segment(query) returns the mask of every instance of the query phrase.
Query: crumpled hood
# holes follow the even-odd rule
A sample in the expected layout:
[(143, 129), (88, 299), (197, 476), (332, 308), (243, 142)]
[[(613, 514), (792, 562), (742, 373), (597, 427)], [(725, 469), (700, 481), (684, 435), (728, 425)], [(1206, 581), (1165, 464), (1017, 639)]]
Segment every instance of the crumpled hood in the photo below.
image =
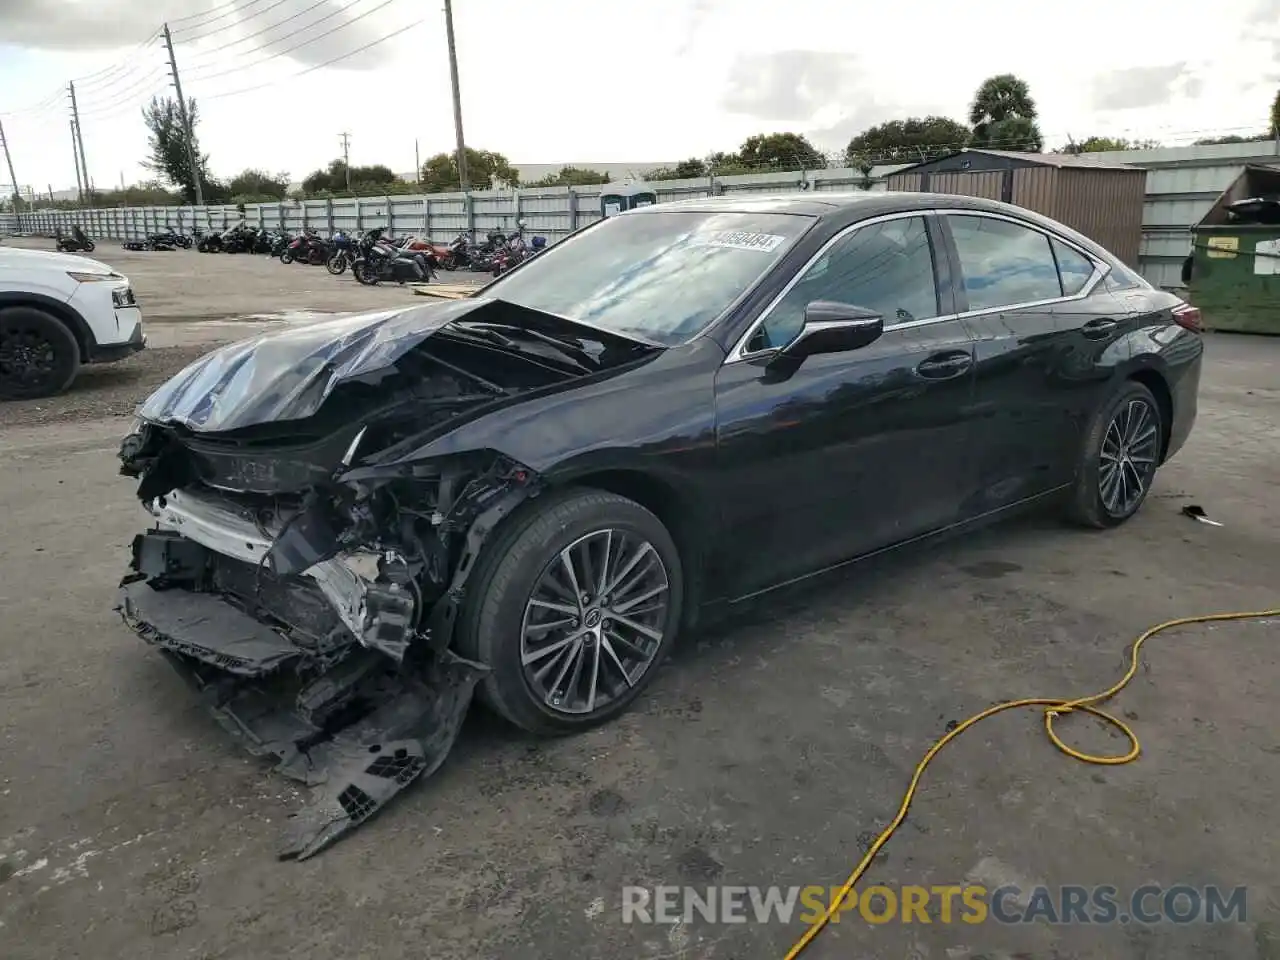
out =
[(399, 359), (451, 321), (496, 303), (493, 299), (472, 298), (341, 317), (272, 332), (221, 347), (195, 361), (154, 392), (138, 410), (139, 417), (152, 422), (181, 425), (199, 432), (220, 432), (275, 421), (304, 419), (314, 414), (339, 383), (387, 370)]

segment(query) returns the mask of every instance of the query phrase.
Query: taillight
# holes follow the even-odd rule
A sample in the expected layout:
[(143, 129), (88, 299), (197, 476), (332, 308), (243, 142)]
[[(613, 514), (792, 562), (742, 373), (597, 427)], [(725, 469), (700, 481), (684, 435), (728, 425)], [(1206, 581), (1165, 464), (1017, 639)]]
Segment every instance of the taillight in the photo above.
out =
[(1173, 309), (1172, 316), (1175, 323), (1187, 330), (1198, 333), (1203, 332), (1201, 310), (1187, 303), (1183, 303)]

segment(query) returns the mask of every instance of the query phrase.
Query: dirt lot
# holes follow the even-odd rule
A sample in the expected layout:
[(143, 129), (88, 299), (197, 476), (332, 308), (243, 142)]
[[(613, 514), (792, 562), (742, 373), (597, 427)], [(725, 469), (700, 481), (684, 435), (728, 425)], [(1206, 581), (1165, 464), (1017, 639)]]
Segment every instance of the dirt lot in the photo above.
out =
[[(287, 783), (233, 749), (172, 672), (120, 625), (110, 608), (130, 537), (143, 523), (129, 482), (115, 475), (114, 451), (127, 405), (193, 349), (190, 340), (245, 328), (161, 322), (150, 327), (189, 345), (153, 350), (132, 371), (95, 371), (52, 418), (29, 406), (4, 409), (0, 438), (0, 600), (6, 615), (0, 659), (0, 956), (7, 958), (424, 958), (719, 960), (782, 957), (799, 924), (623, 924), (620, 908), (624, 884), (837, 885), (896, 808), (915, 761), (950, 723), (1001, 698), (1091, 693), (1119, 676), (1125, 644), (1146, 625), (1191, 613), (1280, 606), (1280, 396), (1280, 341), (1211, 336), (1199, 425), (1139, 517), (1122, 530), (1093, 536), (1035, 517), (792, 592), (715, 632), (691, 637), (632, 715), (585, 737), (533, 743), (477, 711), (445, 769), (331, 850), (300, 865), (273, 860), (280, 825), (300, 799)], [(1280, 958), (1279, 728), (1275, 704), (1280, 682), (1280, 621), (1188, 627), (1151, 641), (1143, 670), (1119, 706), (1144, 741), (1139, 763), (1108, 769), (1076, 765), (1050, 748), (1039, 715), (1006, 713), (965, 736), (929, 772), (909, 821), (872, 868), (869, 881), (884, 884), (1112, 884), (1125, 896), (1144, 884), (1248, 886), (1246, 922), (1211, 925), (870, 924), (848, 914), (805, 957), (970, 960), (1005, 958)], [(144, 303), (174, 319), (296, 310), (339, 310), (408, 296), (402, 290), (363, 290), (318, 271), (186, 254), (152, 256), (184, 266), (168, 280), (138, 254), (99, 253), (134, 277)], [(1065, 724), (1084, 748), (1115, 750), (1123, 745), (1075, 719)], [(1198, 525), (1178, 512), (1196, 502), (1224, 526)]]
[[(192, 251), (126, 252), (114, 241), (100, 241), (93, 256), (130, 278), (144, 313), (149, 349), (120, 363), (85, 368), (67, 394), (52, 399), (0, 406), (0, 429), (26, 422), (53, 423), (129, 414), (151, 389), (217, 343), (237, 340), (280, 323), (305, 322), (309, 317), (384, 308), (404, 303), (424, 302), (408, 288), (397, 285), (362, 286), (353, 280), (349, 271), (340, 277), (331, 276), (325, 268), (283, 263), (262, 255), (204, 255)], [(484, 274), (440, 272), (440, 282), (478, 284), (489, 278)], [(5, 244), (34, 249), (53, 249), (53, 241), (40, 238), (12, 238)]]

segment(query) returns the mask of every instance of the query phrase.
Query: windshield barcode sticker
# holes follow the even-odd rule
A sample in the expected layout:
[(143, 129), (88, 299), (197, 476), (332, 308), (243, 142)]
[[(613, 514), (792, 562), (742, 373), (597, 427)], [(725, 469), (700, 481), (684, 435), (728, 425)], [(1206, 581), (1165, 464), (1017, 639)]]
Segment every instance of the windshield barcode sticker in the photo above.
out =
[(695, 238), (695, 244), (713, 247), (769, 252), (775, 251), (785, 240), (784, 236), (776, 235), (734, 231), (736, 232), (722, 232)]

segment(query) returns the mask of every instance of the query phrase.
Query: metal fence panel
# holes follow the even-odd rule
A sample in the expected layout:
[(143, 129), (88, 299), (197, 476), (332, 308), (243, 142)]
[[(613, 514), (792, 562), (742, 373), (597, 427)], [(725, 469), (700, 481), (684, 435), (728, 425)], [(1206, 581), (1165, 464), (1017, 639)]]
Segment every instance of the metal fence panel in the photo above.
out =
[[(600, 218), (599, 186), (529, 188), (524, 190), (308, 200), (246, 205), (244, 217), (250, 224), (297, 233), (307, 227), (326, 235), (338, 230), (352, 232), (383, 225), (397, 235), (413, 233), (444, 244), (463, 232), (511, 231), (524, 218), (529, 232), (546, 236), (551, 243)], [(1098, 159), (1144, 167), (1147, 171), (1141, 270), (1157, 285), (1177, 286), (1182, 259), (1190, 249), (1189, 229), (1248, 163), (1280, 164), (1280, 142), (1267, 142), (1116, 152), (1099, 155)], [(20, 214), (0, 214), (0, 233), (26, 232), (51, 236), (77, 224), (95, 238), (125, 240), (167, 229), (183, 232), (221, 230), (241, 219), (234, 205), (82, 210), (41, 210)], [(905, 165), (876, 166), (866, 177), (861, 170), (844, 168), (654, 182), (659, 203), (724, 194), (885, 190), (884, 178)]]

